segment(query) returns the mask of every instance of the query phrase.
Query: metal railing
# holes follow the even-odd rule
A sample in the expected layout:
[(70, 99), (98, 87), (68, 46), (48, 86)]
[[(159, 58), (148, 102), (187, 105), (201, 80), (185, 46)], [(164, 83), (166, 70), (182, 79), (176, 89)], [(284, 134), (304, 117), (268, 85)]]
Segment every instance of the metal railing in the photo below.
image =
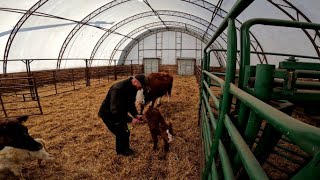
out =
[[(220, 26), (210, 42), (212, 44), (220, 34), (228, 26), (227, 65), (225, 81), (209, 72), (210, 56), (206, 49), (211, 45), (209, 43), (204, 51), (204, 58), (202, 64), (200, 100), (199, 109), (199, 115), (204, 148), (205, 162), (202, 171), (202, 179), (233, 179), (247, 177), (251, 179), (269, 179), (260, 163), (265, 162), (270, 152), (282, 136), (287, 139), (308, 154), (306, 162), (298, 168), (291, 177), (297, 179), (304, 177), (310, 179), (320, 179), (320, 129), (297, 120), (266, 103), (272, 94), (272, 90), (273, 76), (266, 78), (265, 74), (269, 74), (274, 72), (274, 66), (270, 65), (259, 65), (257, 70), (255, 86), (258, 86), (253, 91), (253, 95), (245, 91), (244, 87), (246, 87), (245, 67), (250, 64), (250, 40), (247, 35), (249, 31), (249, 27), (256, 23), (280, 26), (318, 29), (320, 26), (317, 24), (296, 22), (279, 20), (262, 19), (250, 20), (243, 24), (241, 38), (241, 52), (239, 80), (239, 88), (234, 84), (236, 68), (237, 39), (234, 18), (244, 10), (253, 1), (238, 0), (227, 17)], [(210, 88), (212, 79), (221, 85), (222, 92), (222, 96), (219, 101)], [(262, 137), (255, 148), (252, 147), (260, 129), (262, 120), (267, 123), (263, 130)], [(237, 99), (238, 103), (236, 109), (231, 109), (232, 99)], [(271, 88), (260, 88), (266, 83), (271, 83)], [(214, 116), (213, 107), (218, 110), (218, 116)], [(269, 133), (274, 133), (274, 137), (264, 137)], [(246, 171), (246, 174), (241, 170), (241, 166)], [(262, 147), (267, 147), (265, 151)], [(249, 117), (245, 115), (249, 113)]]

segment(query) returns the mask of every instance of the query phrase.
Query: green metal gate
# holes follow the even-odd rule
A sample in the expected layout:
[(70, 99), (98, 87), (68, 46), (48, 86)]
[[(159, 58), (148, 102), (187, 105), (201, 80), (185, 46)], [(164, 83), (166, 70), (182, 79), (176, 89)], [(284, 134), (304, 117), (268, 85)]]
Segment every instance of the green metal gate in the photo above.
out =
[[(320, 129), (302, 122), (290, 116), (290, 102), (281, 100), (300, 101), (305, 100), (309, 103), (320, 102), (320, 91), (296, 90), (303, 86), (318, 87), (320, 83), (299, 83), (296, 77), (320, 77), (320, 69), (317, 64), (307, 64), (291, 62), (283, 62), (276, 70), (274, 65), (262, 64), (255, 66), (250, 66), (250, 43), (249, 28), (255, 24), (320, 30), (320, 24), (305, 23), (299, 22), (269, 19), (253, 19), (244, 23), (241, 28), (241, 54), (238, 86), (234, 84), (236, 73), (237, 37), (234, 19), (254, 0), (238, 0), (218, 29), (204, 51), (204, 58), (202, 62), (199, 113), (204, 154), (204, 166), (202, 170), (202, 179), (270, 179), (262, 166), (275, 147), (290, 152), (289, 148), (284, 147), (278, 142), (285, 141), (299, 148), (303, 152), (293, 152), (305, 159), (288, 177), (294, 179), (320, 179)], [(225, 81), (209, 72), (210, 55), (206, 50), (224, 30), (228, 27), (227, 66)], [(213, 80), (221, 86), (221, 98), (217, 97), (211, 89)], [(282, 104), (277, 108), (269, 104), (271, 100), (276, 100)], [(274, 87), (275, 81), (281, 78), (281, 87)], [(292, 158), (278, 152), (283, 157), (295, 162)]]

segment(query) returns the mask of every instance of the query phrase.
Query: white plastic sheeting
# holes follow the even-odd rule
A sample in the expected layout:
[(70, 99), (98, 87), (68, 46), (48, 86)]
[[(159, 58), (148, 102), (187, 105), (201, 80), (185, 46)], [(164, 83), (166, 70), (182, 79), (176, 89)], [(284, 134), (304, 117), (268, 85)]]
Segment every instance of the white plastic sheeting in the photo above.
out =
[[(35, 12), (40, 13), (44, 13), (56, 16), (55, 18), (49, 17), (31, 16), (22, 26), (13, 41), (9, 51), (7, 72), (25, 71), (25, 64), (19, 61), (14, 63), (9, 59), (58, 59), (62, 46), (68, 35), (75, 26), (77, 21), (81, 21), (91, 13), (104, 6), (105, 8), (96, 16), (92, 13), (92, 19), (87, 23), (96, 27), (84, 25), (74, 36), (70, 41), (64, 52), (62, 58), (82, 59), (80, 60), (62, 61), (60, 68), (81, 67), (85, 66), (83, 59), (89, 59), (95, 46), (101, 37), (111, 28), (116, 29), (101, 44), (97, 50), (94, 58), (99, 59), (109, 59), (114, 49), (120, 40), (130, 32), (137, 28), (153, 22), (160, 22), (159, 18), (155, 16), (151, 16), (138, 19), (126, 23), (120, 27), (114, 28), (114, 26), (125, 19), (138, 14), (153, 11), (143, 0), (116, 0), (112, 1), (100, 0), (49, 0)], [(291, 53), (312, 56), (317, 56), (316, 52), (310, 41), (302, 30), (289, 28), (277, 28), (269, 26), (253, 26), (252, 32), (257, 38), (266, 52)], [(22, 12), (29, 9), (39, 1), (35, 0), (1, 0), (0, 3), (0, 54), (2, 59), (10, 33), (23, 14), (15, 12), (8, 12), (6, 8), (12, 8)], [(155, 11), (162, 10), (184, 12), (195, 16), (207, 21), (211, 21), (213, 7), (208, 6), (208, 2), (216, 5), (219, 0), (207, 1), (205, 4), (200, 1), (178, 0), (148, 0), (148, 2)], [(254, 18), (269, 18), (284, 19), (291, 20), (288, 16), (266, 0), (256, 0), (237, 18), (242, 22)], [(295, 6), (309, 18), (313, 23), (320, 23), (319, 9), (320, 5), (320, 1), (316, 0), (298, 1), (300, 0), (289, 0)], [(192, 20), (191, 16), (179, 17), (170, 15), (160, 15), (161, 20), (182, 22), (199, 28), (206, 32), (207, 27)], [(51, 69), (55, 69), (57, 62), (53, 61), (41, 60), (40, 62), (34, 61), (31, 65), (32, 70)], [(163, 41), (162, 48), (167, 49), (175, 49), (175, 32), (163, 33)], [(174, 50), (162, 50), (163, 63), (170, 64), (174, 64), (176, 55)], [(183, 49), (195, 49), (195, 38), (184, 33), (183, 38)], [(144, 41), (144, 48), (148, 49), (155, 48), (155, 35), (152, 35)], [(224, 0), (221, 7), (224, 11), (229, 11), (236, 1), (234, 0)], [(138, 60), (138, 47), (136, 45), (129, 54), (128, 59), (134, 60)], [(284, 57), (267, 56), (269, 63), (275, 64), (284, 59)], [(213, 22), (215, 26), (219, 26), (223, 19), (219, 16), (225, 14), (219, 11)], [(181, 56), (196, 57), (196, 51), (188, 50), (183, 50)], [(122, 52), (121, 50), (133, 39), (128, 39), (119, 49), (113, 58), (117, 60)], [(94, 61), (92, 65), (108, 65), (106, 60)], [(155, 56), (154, 51), (148, 50), (143, 52), (145, 56)], [(252, 65), (258, 62), (257, 55), (252, 55)], [(211, 65), (218, 65), (216, 58), (212, 55), (212, 61)], [(132, 36), (132, 38), (136, 37), (140, 34), (153, 29), (147, 29)], [(225, 43), (219, 37), (219, 42), (226, 48)], [(212, 11), (206, 10), (198, 5), (204, 5)], [(3, 73), (2, 65), (2, 61), (0, 63), (0, 73)], [(282, 0), (278, 0), (274, 2), (282, 3)], [(57, 17), (61, 17), (66, 19), (57, 19)], [(310, 60), (314, 62), (320, 62), (317, 60)], [(207, 31), (212, 35), (213, 31)], [(290, 12), (294, 11), (286, 8)]]

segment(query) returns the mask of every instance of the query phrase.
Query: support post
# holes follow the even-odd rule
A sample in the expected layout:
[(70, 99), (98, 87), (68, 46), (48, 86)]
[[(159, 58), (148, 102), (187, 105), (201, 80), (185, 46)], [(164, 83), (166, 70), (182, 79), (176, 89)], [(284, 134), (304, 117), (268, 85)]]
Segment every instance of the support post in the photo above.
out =
[(235, 77), (236, 68), (237, 46), (237, 37), (235, 23), (234, 19), (229, 19), (228, 22), (228, 29), (227, 50), (228, 48), (227, 55), (228, 53), (227, 61), (228, 59), (227, 66), (227, 72), (225, 80), (225, 84), (223, 93), (221, 108), (219, 114), (219, 120), (217, 126), (215, 130), (214, 140), (210, 149), (210, 155), (205, 167), (202, 178), (207, 179), (209, 171), (210, 166), (211, 167), (217, 152), (220, 140), (220, 139), (225, 128), (224, 125), (224, 121), (225, 115), (229, 113), (230, 111), (232, 99), (232, 94), (229, 92), (230, 88), (230, 83), (234, 83)]
[(56, 75), (56, 71), (53, 71), (53, 78), (55, 90), (55, 93), (58, 94), (57, 89), (57, 84)]
[(71, 70), (72, 74), (72, 82), (73, 88), (75, 91), (75, 87), (74, 74), (74, 69)]
[(6, 109), (5, 108), (4, 103), (2, 99), (2, 93), (0, 93), (0, 100), (1, 104), (5, 117), (7, 117)]
[[(271, 98), (273, 89), (273, 75), (275, 67), (275, 65), (259, 64), (257, 66), (256, 73), (256, 77), (254, 89), (255, 96), (261, 100), (265, 102), (270, 100), (269, 99)], [(255, 112), (251, 111), (249, 117), (248, 123), (244, 134), (247, 144), (248, 144), (250, 148), (254, 142), (254, 140), (260, 128), (261, 124), (261, 118), (257, 116)]]
[(34, 76), (33, 78), (34, 84), (35, 94), (37, 101), (39, 109), (41, 114), (43, 114), (42, 107), (41, 106), (39, 97), (37, 89), (36, 80)]
[[(275, 67), (274, 65), (260, 64), (258, 64), (256, 68), (256, 78), (254, 88), (254, 95), (258, 98), (263, 101), (267, 101), (271, 98), (273, 89), (273, 75)], [(261, 125), (262, 119), (259, 117), (257, 115), (254, 111), (250, 111), (249, 116), (246, 127), (244, 133), (244, 138), (249, 147), (251, 148), (259, 131)], [(240, 159), (239, 153), (237, 153), (234, 160), (234, 169), (235, 171), (239, 170), (241, 164)], [(245, 125), (245, 120), (241, 120), (241, 125)], [(246, 75), (247, 79), (249, 76), (249, 70), (247, 70)], [(247, 66), (247, 69), (251, 69), (250, 66)]]
[(130, 65), (131, 69), (131, 77), (133, 74), (133, 67), (132, 60), (130, 60), (131, 62), (131, 67)]
[[(33, 83), (32, 79), (28, 79), (30, 78), (26, 79), (28, 80), (29, 88), (32, 101), (33, 99), (34, 101), (36, 97), (35, 96), (35, 92)], [(27, 75), (28, 77), (32, 77), (31, 69), (30, 62), (31, 64), (32, 60), (25, 60)]]
[(85, 71), (86, 86), (90, 86), (90, 71), (88, 65), (89, 67), (88, 60), (89, 59), (85, 59), (86, 66)]
[(117, 71), (116, 60), (114, 60), (114, 80), (117, 80)]

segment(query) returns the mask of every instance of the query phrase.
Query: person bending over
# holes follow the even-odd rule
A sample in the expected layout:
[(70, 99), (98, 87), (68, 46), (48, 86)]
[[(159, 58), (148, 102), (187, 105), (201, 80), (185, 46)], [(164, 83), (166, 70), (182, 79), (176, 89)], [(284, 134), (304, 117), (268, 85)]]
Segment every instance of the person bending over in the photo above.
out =
[[(129, 144), (130, 131), (129, 131), (127, 123), (131, 123), (134, 124), (140, 122), (141, 117), (138, 113), (135, 106), (135, 99), (137, 91), (145, 87), (147, 83), (147, 79), (145, 75), (140, 74), (133, 77), (131, 77), (125, 80), (120, 81), (113, 85), (109, 90), (104, 100), (101, 105), (98, 115), (103, 121), (110, 131), (115, 135), (116, 139), (116, 153), (121, 155), (128, 156), (134, 153)], [(129, 112), (133, 118), (128, 115)]]

